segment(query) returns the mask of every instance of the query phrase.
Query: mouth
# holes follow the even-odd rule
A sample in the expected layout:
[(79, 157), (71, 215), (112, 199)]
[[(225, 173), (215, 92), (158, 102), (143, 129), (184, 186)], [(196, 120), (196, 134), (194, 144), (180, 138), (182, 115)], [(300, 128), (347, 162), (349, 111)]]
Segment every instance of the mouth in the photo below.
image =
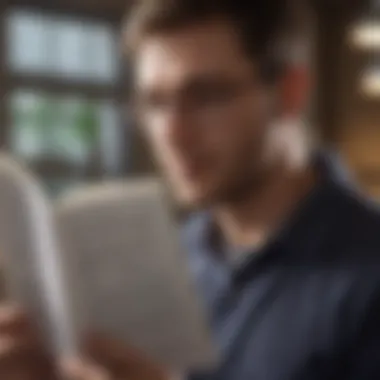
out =
[(204, 171), (205, 168), (204, 161), (193, 161), (189, 162), (183, 163), (180, 165), (179, 170), (182, 176), (189, 180), (194, 180), (200, 177)]
[(188, 166), (183, 166), (181, 169), (181, 173), (185, 178), (190, 179), (195, 179), (200, 176), (201, 172), (201, 169), (196, 165), (186, 165)]

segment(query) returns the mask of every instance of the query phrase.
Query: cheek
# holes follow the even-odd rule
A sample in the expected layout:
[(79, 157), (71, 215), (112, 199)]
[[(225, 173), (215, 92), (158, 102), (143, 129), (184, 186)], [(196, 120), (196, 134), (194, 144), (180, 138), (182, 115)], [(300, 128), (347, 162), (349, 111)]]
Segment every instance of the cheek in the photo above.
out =
[(153, 155), (154, 160), (161, 166), (166, 167), (170, 162), (170, 147), (166, 138), (164, 134), (159, 132), (161, 130), (157, 128), (144, 128), (143, 132), (148, 149)]
[(216, 131), (207, 138), (209, 146), (214, 146), (218, 151), (222, 150), (225, 153), (238, 154), (239, 149), (246, 146), (257, 139), (264, 124), (261, 121), (258, 113), (249, 105), (245, 105), (238, 107), (230, 108), (220, 120), (220, 122), (211, 130)]
[(166, 133), (164, 133), (164, 129), (149, 129), (146, 133), (147, 138), (149, 146), (155, 160), (155, 162), (161, 170), (164, 175), (176, 186), (178, 184), (177, 180), (181, 177), (181, 163), (180, 156), (178, 150)]
[(237, 173), (252, 165), (252, 162), (259, 162), (263, 154), (264, 144), (264, 139), (266, 124), (260, 118), (258, 114), (250, 110), (240, 110), (235, 113), (231, 113), (230, 117), (226, 117), (220, 125), (220, 133), (215, 137), (214, 144), (221, 166), (225, 172)]

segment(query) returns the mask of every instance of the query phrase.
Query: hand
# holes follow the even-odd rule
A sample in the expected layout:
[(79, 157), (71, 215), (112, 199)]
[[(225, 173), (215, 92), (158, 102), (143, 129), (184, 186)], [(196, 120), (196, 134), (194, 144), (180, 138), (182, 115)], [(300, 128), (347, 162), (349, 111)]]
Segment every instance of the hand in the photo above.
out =
[(59, 371), (53, 358), (44, 347), (36, 331), (27, 317), (18, 307), (0, 304), (0, 379), (13, 380), (60, 380), (63, 374), (65, 379), (72, 380), (171, 380), (172, 378), (163, 368), (149, 360), (142, 354), (133, 349), (125, 347), (110, 340), (98, 337), (89, 339), (85, 343), (83, 350), (87, 359), (77, 359), (66, 361), (61, 365)]
[(68, 379), (77, 380), (169, 380), (174, 379), (165, 370), (134, 349), (123, 346), (113, 341), (99, 337), (91, 337), (85, 344), (84, 351), (89, 359), (85, 361), (77, 359), (70, 360), (63, 363), (63, 372)]
[(38, 338), (36, 332), (31, 325), (27, 318), (19, 308), (8, 305), (0, 305), (0, 379), (15, 380), (54, 380), (58, 379), (54, 364)]

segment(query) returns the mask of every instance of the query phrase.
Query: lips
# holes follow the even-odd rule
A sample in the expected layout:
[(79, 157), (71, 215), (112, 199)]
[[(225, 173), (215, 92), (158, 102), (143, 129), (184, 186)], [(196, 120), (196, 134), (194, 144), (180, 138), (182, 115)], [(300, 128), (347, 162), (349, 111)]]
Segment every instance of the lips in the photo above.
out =
[(179, 169), (180, 172), (184, 177), (189, 178), (194, 178), (200, 175), (204, 168), (204, 162), (199, 162), (191, 161), (193, 162), (188, 162), (180, 164)]

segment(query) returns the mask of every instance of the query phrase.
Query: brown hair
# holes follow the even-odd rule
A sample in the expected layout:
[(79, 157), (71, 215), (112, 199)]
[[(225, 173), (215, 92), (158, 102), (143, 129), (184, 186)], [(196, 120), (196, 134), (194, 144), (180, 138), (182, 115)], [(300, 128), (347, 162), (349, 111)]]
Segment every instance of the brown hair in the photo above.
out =
[(281, 72), (284, 66), (284, 54), (289, 34), (295, 29), (292, 23), (292, 14), (289, 0), (141, 0), (132, 5), (125, 23), (124, 37), (127, 42), (128, 51), (132, 53), (144, 36), (156, 33), (174, 31), (179, 28), (218, 17), (230, 21), (238, 34), (247, 54), (259, 64), (264, 77), (269, 80), (274, 80)]

